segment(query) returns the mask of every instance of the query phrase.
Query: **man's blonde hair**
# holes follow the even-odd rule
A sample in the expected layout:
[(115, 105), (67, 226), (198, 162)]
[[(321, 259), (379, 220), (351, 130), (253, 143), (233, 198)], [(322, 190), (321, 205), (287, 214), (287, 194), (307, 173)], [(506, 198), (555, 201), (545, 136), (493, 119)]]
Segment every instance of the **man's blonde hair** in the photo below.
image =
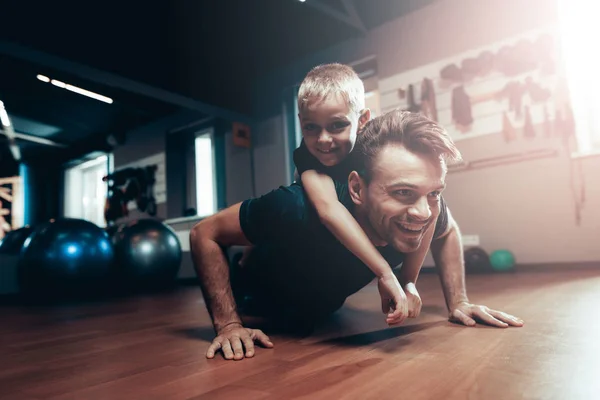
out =
[(316, 99), (323, 100), (332, 94), (342, 96), (348, 105), (351, 111), (359, 114), (365, 107), (365, 99), (364, 84), (352, 67), (337, 63), (325, 64), (314, 67), (305, 77), (299, 89), (298, 98), (298, 110), (303, 111)]

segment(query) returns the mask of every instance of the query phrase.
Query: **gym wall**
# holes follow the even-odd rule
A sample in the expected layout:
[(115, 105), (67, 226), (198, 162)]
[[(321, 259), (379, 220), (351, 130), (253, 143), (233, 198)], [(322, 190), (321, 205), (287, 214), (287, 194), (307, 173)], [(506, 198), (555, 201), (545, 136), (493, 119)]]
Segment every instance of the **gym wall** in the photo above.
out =
[[(124, 144), (116, 148), (113, 153), (114, 161), (114, 170), (118, 170), (150, 157), (164, 154), (166, 149), (165, 144), (166, 135), (169, 129), (189, 122), (200, 117), (197, 113), (189, 111), (183, 111), (148, 125), (145, 125), (126, 133), (126, 140)], [(157, 202), (157, 217), (161, 219), (167, 218), (167, 207), (165, 202)], [(130, 216), (126, 219), (135, 219), (141, 215), (136, 209), (130, 209)], [(175, 192), (171, 195), (176, 197), (179, 193)]]
[(263, 120), (257, 124), (254, 142), (254, 168), (256, 192), (257, 196), (265, 194), (281, 185), (285, 185), (289, 184), (288, 175), (286, 167), (287, 147), (283, 119), (282, 115), (277, 115)]
[[(488, 134), (466, 135), (456, 142), (466, 161), (475, 161), (490, 157), (543, 149), (555, 150), (555, 155), (521, 162), (453, 172), (449, 176), (445, 196), (464, 234), (479, 236), (481, 246), (489, 251), (501, 248), (511, 249), (520, 264), (551, 264), (560, 266), (577, 262), (586, 263), (600, 260), (600, 247), (596, 246), (595, 238), (600, 230), (600, 210), (591, 206), (600, 202), (600, 188), (593, 183), (600, 166), (600, 158), (585, 158), (574, 162), (560, 138), (543, 138), (540, 117), (534, 117), (534, 128), (539, 135), (531, 140), (523, 140), (522, 121), (516, 128), (518, 139), (508, 144), (501, 132), (498, 116), (480, 130)], [(292, 67), (271, 73), (256, 85), (256, 114), (267, 120), (281, 114), (281, 98), (285, 89), (300, 82), (307, 71), (316, 64), (328, 62), (350, 63), (371, 55), (377, 58), (379, 91), (395, 97), (398, 89), (407, 82), (404, 78), (412, 73), (423, 79), (430, 73), (427, 67), (448, 61), (460, 63), (465, 55), (505, 43), (556, 23), (555, 3), (544, 0), (521, 1), (517, 0), (441, 0), (411, 14), (374, 29), (361, 39), (353, 40), (303, 59)], [(402, 107), (401, 103), (382, 96), (382, 108)], [(264, 160), (273, 169), (284, 169), (286, 164), (274, 158), (270, 161)], [(578, 191), (585, 187), (585, 203), (575, 206), (581, 199), (572, 186)], [(434, 265), (430, 257), (425, 264)]]
[[(193, 138), (196, 132), (208, 128), (212, 128), (217, 124), (217, 120), (207, 119), (204, 115), (191, 111), (183, 111), (150, 125), (144, 126), (127, 133), (126, 143), (114, 150), (114, 169), (116, 170), (148, 160), (155, 159), (165, 164), (165, 176), (163, 182), (158, 182), (155, 191), (164, 194), (157, 206), (157, 217), (161, 219), (182, 218), (184, 208), (195, 207), (194, 158)], [(219, 135), (223, 136), (224, 148), (223, 155), (225, 166), (224, 191), (225, 195), (223, 207), (244, 199), (252, 195), (252, 186), (250, 162), (250, 150), (234, 146), (229, 122), (221, 121)], [(137, 218), (141, 215), (136, 209), (130, 209), (129, 219)], [(173, 144), (178, 138), (182, 142), (172, 149), (168, 149), (169, 143)]]
[[(183, 218), (183, 212), (186, 208), (195, 207), (194, 137), (197, 132), (209, 128), (222, 139), (222, 151), (217, 149), (217, 163), (221, 163), (221, 173), (225, 175), (219, 181), (226, 186), (221, 193), (222, 201), (220, 208), (229, 206), (253, 196), (263, 194), (287, 182), (285, 171), (280, 171), (270, 163), (274, 160), (282, 163), (285, 147), (281, 138), (282, 125), (280, 116), (276, 116), (256, 126), (252, 132), (253, 149), (249, 149), (233, 145), (232, 122), (212, 119), (191, 111), (184, 111), (147, 126), (143, 126), (126, 134), (126, 143), (114, 151), (114, 170), (128, 166), (136, 165), (145, 160), (155, 159), (164, 163), (165, 175), (157, 178), (156, 192), (164, 201), (157, 203), (157, 218), (166, 221), (178, 234), (184, 253), (179, 278), (189, 278), (195, 276), (189, 255), (189, 229), (200, 219), (196, 217)], [(124, 222), (146, 216), (130, 206), (129, 215), (117, 222)], [(253, 170), (256, 177), (261, 179), (253, 179)]]

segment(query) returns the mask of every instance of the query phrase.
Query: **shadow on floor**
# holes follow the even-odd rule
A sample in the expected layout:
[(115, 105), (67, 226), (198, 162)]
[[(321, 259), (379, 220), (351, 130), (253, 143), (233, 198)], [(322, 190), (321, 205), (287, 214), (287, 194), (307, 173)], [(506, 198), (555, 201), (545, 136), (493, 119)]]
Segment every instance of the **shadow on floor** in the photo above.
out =
[(206, 326), (203, 327), (189, 327), (176, 329), (172, 329), (171, 332), (173, 335), (183, 337), (188, 339), (204, 341), (211, 343), (215, 336), (214, 328)]
[(448, 325), (448, 321), (439, 321), (389, 328), (346, 336), (328, 339), (320, 343), (350, 346), (362, 346), (369, 345), (395, 338), (408, 335), (413, 333), (440, 326)]

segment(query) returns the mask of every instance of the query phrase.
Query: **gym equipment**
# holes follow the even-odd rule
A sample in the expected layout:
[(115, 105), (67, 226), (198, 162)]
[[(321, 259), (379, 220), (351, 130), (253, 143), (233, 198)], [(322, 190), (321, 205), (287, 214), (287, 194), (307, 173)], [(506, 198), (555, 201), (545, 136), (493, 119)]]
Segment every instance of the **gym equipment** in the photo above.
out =
[(19, 285), (25, 294), (44, 295), (58, 295), (96, 292), (96, 289), (102, 290), (105, 286), (114, 257), (114, 253), (108, 236), (101, 228), (86, 220), (67, 218), (61, 218), (43, 223), (36, 227), (23, 245), (19, 262)]
[(33, 230), (31, 226), (26, 226), (21, 228), (8, 232), (4, 238), (0, 240), (0, 254), (6, 254), (15, 255), (19, 254), (22, 248), (25, 241), (29, 236)]
[(464, 253), (465, 271), (468, 273), (489, 273), (493, 271), (489, 256), (486, 251), (479, 247), (472, 247), (467, 249)]
[(128, 215), (127, 204), (131, 201), (135, 201), (139, 211), (144, 212), (151, 216), (156, 216), (156, 200), (154, 197), (154, 186), (156, 182), (155, 174), (158, 168), (156, 165), (140, 168), (127, 168), (117, 171), (112, 174), (103, 177), (103, 181), (108, 182), (108, 194), (105, 206), (105, 218), (106, 222), (111, 222)]
[(168, 286), (174, 282), (181, 264), (182, 254), (181, 245), (177, 236), (171, 228), (157, 220), (149, 219), (141, 219), (128, 224), (117, 231), (113, 239), (116, 261), (116, 271), (117, 279), (127, 286), (133, 285), (140, 287), (157, 287)]
[(508, 250), (504, 249), (493, 251), (490, 257), (491, 264), (494, 271), (501, 271), (501, 272), (513, 270), (515, 265), (515, 258), (513, 254)]

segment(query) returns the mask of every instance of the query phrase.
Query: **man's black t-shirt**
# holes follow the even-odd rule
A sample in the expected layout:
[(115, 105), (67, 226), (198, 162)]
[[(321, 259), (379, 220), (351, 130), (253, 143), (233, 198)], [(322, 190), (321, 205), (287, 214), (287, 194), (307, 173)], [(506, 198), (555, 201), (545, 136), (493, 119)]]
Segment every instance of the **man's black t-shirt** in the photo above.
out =
[[(375, 276), (367, 266), (342, 245), (320, 221), (314, 209), (310, 204), (300, 183), (295, 183), (290, 186), (279, 188), (261, 197), (244, 201), (241, 206), (239, 217), (242, 230), (254, 247), (245, 267), (245, 276), (251, 276), (254, 287), (254, 296), (262, 297), (266, 301), (288, 309), (295, 309), (311, 315), (327, 314), (338, 309), (348, 297), (368, 284)], [(393, 268), (397, 267), (404, 261), (404, 254), (397, 251), (391, 246), (377, 248)], [(354, 207), (349, 195), (347, 185), (335, 182), (336, 191), (340, 202), (352, 212)], [(441, 210), (436, 227), (436, 238), (447, 229), (447, 210), (442, 198)]]

